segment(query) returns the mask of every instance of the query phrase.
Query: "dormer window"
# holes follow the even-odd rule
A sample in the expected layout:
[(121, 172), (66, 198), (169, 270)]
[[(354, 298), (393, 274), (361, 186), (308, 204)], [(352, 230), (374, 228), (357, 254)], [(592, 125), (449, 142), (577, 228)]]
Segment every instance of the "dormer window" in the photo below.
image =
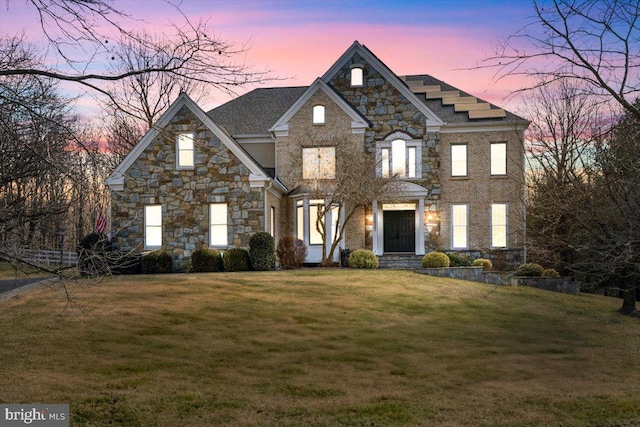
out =
[(178, 135), (176, 139), (176, 162), (177, 168), (182, 169), (193, 169), (194, 165), (194, 137), (193, 133), (184, 133)]
[(363, 75), (363, 68), (359, 67), (355, 67), (351, 69), (351, 87), (362, 87), (363, 85), (364, 80)]
[(326, 124), (325, 123), (325, 107), (322, 105), (317, 105), (313, 107), (312, 120), (314, 125)]

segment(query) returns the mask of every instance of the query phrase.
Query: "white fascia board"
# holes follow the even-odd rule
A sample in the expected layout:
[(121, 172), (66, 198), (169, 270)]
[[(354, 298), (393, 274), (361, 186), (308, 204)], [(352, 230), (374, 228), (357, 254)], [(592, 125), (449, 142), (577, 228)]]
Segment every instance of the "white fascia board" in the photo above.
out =
[(124, 175), (128, 169), (149, 145), (160, 133), (160, 129), (164, 128), (183, 106), (185, 106), (190, 109), (192, 113), (220, 139), (222, 143), (248, 167), (251, 173), (269, 178), (262, 169), (231, 137), (209, 118), (206, 114), (187, 94), (183, 92), (178, 97), (161, 116), (153, 126), (132, 149), (109, 177), (107, 178), (106, 183), (112, 182), (116, 187), (120, 182), (124, 183)]
[(418, 98), (407, 86), (402, 80), (377, 58), (366, 48), (356, 40), (351, 46), (334, 64), (321, 78), (323, 82), (328, 83), (333, 76), (342, 68), (353, 55), (356, 51), (418, 109), (426, 118), (426, 126), (435, 129), (445, 123), (422, 102)]
[(288, 191), (284, 186), (284, 185), (270, 177), (265, 178), (264, 176), (260, 175), (251, 174), (249, 178), (250, 188), (265, 188), (272, 190), (280, 198), (282, 194), (286, 194)]
[(461, 123), (450, 123), (446, 124), (440, 128), (440, 134), (457, 133), (488, 132), (505, 131), (525, 131), (530, 122), (525, 120), (519, 120), (521, 121), (491, 122), (483, 122), (475, 123), (471, 122)]
[[(357, 129), (369, 127), (369, 123), (348, 103), (343, 99), (321, 79), (317, 78), (307, 89), (278, 120), (269, 130), (277, 136), (288, 136), (288, 123), (291, 118), (311, 97), (315, 93), (319, 90), (321, 90), (352, 119), (352, 123), (351, 128), (354, 129), (354, 122)], [(353, 133), (360, 133), (359, 131)]]

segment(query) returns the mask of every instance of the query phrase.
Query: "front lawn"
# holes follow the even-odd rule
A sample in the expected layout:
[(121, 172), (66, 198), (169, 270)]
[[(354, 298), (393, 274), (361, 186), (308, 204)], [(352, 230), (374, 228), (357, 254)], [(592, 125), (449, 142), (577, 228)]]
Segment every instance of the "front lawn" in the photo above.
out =
[(71, 311), (62, 293), (43, 287), (0, 302), (0, 373), (0, 403), (70, 403), (73, 426), (420, 426), (628, 426), (640, 424), (640, 321), (617, 314), (618, 300), (590, 295), (570, 296), (527, 288), (499, 287), (426, 276), (408, 272), (307, 269), (286, 272), (193, 274), (116, 277), (96, 285), (70, 286), (75, 305)]

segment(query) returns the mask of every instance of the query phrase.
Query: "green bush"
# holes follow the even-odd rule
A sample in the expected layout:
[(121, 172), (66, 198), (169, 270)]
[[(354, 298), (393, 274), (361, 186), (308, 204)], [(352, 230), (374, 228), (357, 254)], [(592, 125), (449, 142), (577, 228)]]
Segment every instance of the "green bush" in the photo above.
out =
[(534, 263), (526, 263), (519, 266), (518, 267), (516, 272), (516, 276), (539, 277), (543, 275), (544, 269), (541, 265)]
[(491, 260), (482, 258), (477, 258), (479, 259), (475, 259), (472, 263), (472, 266), (479, 266), (483, 267), (483, 270), (491, 270), (492, 266)]
[(348, 262), (349, 267), (353, 268), (368, 269), (374, 269), (378, 268), (379, 264), (377, 256), (370, 250), (364, 249), (358, 249), (350, 253), (349, 257)]
[(142, 255), (142, 272), (145, 274), (159, 274), (170, 273), (172, 269), (173, 261), (171, 256), (168, 252), (160, 250), (155, 251)]
[(435, 251), (427, 254), (422, 258), (422, 268), (441, 268), (445, 267), (445, 268), (450, 266), (450, 260), (448, 255), (444, 253)]
[(249, 252), (251, 264), (253, 270), (262, 271), (270, 271), (275, 269), (275, 246), (273, 237), (268, 232), (258, 232), (252, 236), (249, 242)]
[(224, 270), (229, 272), (242, 271), (250, 271), (250, 260), (248, 251), (244, 249), (240, 248), (233, 248), (228, 250), (224, 251), (223, 258)]
[(462, 267), (471, 266), (472, 263), (470, 258), (465, 254), (457, 253), (454, 252), (450, 253), (446, 253), (449, 258), (451, 267)]
[(559, 278), (560, 276), (559, 272), (556, 270), (552, 268), (548, 268), (550, 269), (544, 269), (544, 270), (542, 274), (543, 277), (552, 278)]
[(307, 248), (301, 240), (291, 236), (285, 236), (278, 241), (276, 252), (282, 269), (291, 269), (300, 268), (303, 264), (307, 254)]
[(191, 258), (193, 272), (218, 272), (223, 271), (223, 260), (219, 251), (212, 249), (202, 248), (194, 251)]

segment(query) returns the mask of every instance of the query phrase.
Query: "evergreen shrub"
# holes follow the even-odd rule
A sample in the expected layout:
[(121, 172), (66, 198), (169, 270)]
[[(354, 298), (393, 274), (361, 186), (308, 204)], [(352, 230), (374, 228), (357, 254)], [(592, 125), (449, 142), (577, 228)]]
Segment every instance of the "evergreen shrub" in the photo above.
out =
[(243, 271), (250, 271), (250, 260), (248, 251), (244, 249), (240, 248), (233, 248), (228, 250), (224, 251), (223, 256), (224, 271), (230, 272)]
[(214, 249), (202, 248), (194, 251), (191, 258), (191, 261), (193, 272), (218, 272), (223, 271), (223, 260), (220, 252)]
[(450, 260), (448, 255), (444, 253), (435, 251), (427, 254), (422, 258), (422, 268), (445, 268), (450, 266)]
[(142, 272), (145, 274), (159, 274), (170, 273), (172, 269), (173, 261), (171, 256), (168, 252), (160, 250), (155, 251), (142, 255)]
[(350, 253), (349, 257), (348, 262), (349, 267), (353, 268), (366, 269), (375, 269), (379, 267), (378, 257), (370, 250), (364, 249), (358, 249)]
[(258, 232), (252, 236), (249, 242), (249, 252), (251, 264), (253, 270), (262, 271), (270, 271), (275, 269), (275, 246), (273, 237), (268, 232)]

